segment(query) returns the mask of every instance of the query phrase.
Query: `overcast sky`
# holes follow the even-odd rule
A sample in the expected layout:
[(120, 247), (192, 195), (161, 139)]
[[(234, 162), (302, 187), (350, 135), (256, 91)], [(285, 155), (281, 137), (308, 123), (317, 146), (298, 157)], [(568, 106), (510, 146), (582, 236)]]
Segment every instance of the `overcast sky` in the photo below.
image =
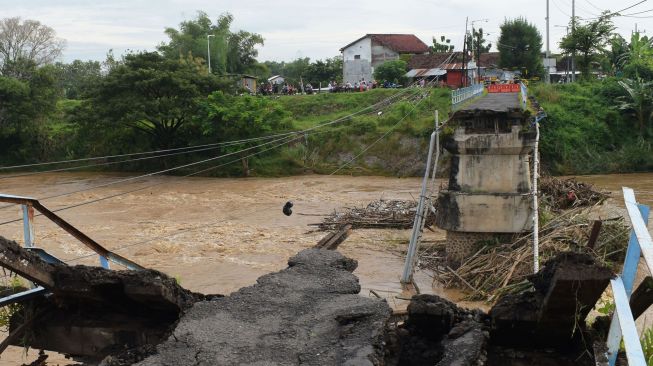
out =
[[(128, 50), (154, 50), (157, 45), (166, 40), (163, 30), (167, 27), (177, 27), (182, 20), (195, 18), (197, 10), (204, 10), (214, 20), (223, 12), (230, 12), (235, 16), (234, 28), (260, 33), (265, 39), (265, 45), (259, 49), (259, 60), (289, 61), (301, 57), (321, 59), (338, 55), (341, 47), (367, 33), (413, 33), (429, 45), (433, 36), (445, 35), (451, 39), (457, 50), (461, 50), (466, 16), (471, 20), (488, 19), (474, 24), (490, 34), (485, 37), (494, 45), (499, 35), (499, 26), (504, 19), (524, 16), (538, 27), (545, 41), (546, 0), (336, 0), (332, 1), (292, 0), (224, 0), (210, 1), (188, 0), (117, 0), (113, 1), (61, 0), (0, 0), (0, 18), (19, 16), (26, 19), (35, 19), (54, 28), (59, 36), (67, 41), (62, 61), (81, 60), (103, 60), (108, 50), (112, 48), (117, 56)], [(568, 24), (572, 0), (551, 0), (551, 46), (553, 53), (558, 49), (557, 44), (565, 32), (565, 28), (553, 26)], [(599, 13), (599, 9), (619, 10), (643, 0), (576, 0), (576, 11), (578, 16), (590, 18)], [(640, 16), (653, 16), (653, 11), (632, 17), (622, 17), (615, 20), (617, 31), (628, 37), (637, 22), (639, 29), (653, 34), (653, 19)], [(653, 0), (648, 0), (623, 14), (629, 14), (653, 9)]]

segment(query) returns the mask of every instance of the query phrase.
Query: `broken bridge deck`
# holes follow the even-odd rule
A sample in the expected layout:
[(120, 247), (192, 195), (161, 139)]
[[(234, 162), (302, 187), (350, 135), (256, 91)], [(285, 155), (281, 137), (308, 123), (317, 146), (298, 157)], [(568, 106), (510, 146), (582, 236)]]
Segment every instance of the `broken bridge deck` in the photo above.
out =
[(519, 93), (489, 93), (472, 101), (468, 104), (461, 107), (459, 111), (469, 111), (480, 110), (498, 112), (506, 112), (521, 108), (519, 97)]

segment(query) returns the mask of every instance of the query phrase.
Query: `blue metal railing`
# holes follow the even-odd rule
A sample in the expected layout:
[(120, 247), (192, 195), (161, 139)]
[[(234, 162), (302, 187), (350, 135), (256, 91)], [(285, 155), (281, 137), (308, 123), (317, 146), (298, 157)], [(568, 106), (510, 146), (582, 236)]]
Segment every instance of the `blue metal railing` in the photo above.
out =
[(649, 272), (653, 274), (653, 242), (647, 228), (650, 207), (636, 203), (634, 191), (624, 186), (623, 190), (625, 205), (632, 225), (632, 229), (625, 258), (622, 274), (615, 277), (611, 282), (615, 304), (615, 312), (613, 316), (607, 340), (608, 354), (607, 354), (610, 366), (614, 366), (622, 337), (624, 342), (628, 364), (632, 366), (647, 366), (643, 352), (629, 302), (637, 272), (640, 255), (644, 256)]
[(475, 84), (468, 87), (462, 88), (452, 91), (451, 102), (452, 100), (452, 110), (456, 110), (461, 104), (463, 102), (473, 97), (483, 93), (484, 88), (483, 84), (479, 83), (480, 84)]

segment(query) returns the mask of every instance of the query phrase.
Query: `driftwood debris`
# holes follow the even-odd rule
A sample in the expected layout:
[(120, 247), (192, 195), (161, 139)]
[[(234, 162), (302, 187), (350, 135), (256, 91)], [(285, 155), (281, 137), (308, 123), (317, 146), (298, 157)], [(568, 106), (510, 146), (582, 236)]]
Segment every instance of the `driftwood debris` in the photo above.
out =
[[(365, 207), (357, 208), (349, 208), (342, 212), (335, 212), (324, 219), (323, 222), (313, 225), (324, 231), (333, 230), (347, 225), (351, 225), (352, 229), (367, 228), (382, 228), (407, 229), (412, 228), (418, 203), (413, 201), (391, 200), (385, 200), (381, 199), (370, 203)], [(429, 214), (426, 222), (425, 227), (429, 227), (433, 225), (435, 221), (435, 215)]]
[[(532, 272), (532, 240), (530, 233), (522, 236), (518, 236), (506, 243), (496, 242), (480, 242), (475, 254), (463, 261), (459, 267), (451, 270), (445, 266), (444, 242), (423, 247), (419, 254), (419, 262), (421, 266), (433, 270), (446, 287), (461, 288), (469, 292), (468, 299), (494, 301), (502, 294), (522, 290), (528, 285), (524, 282)], [(594, 220), (590, 219), (590, 214), (587, 208), (579, 207), (564, 212), (540, 226), (540, 259), (545, 261), (565, 251), (572, 251), (590, 254), (602, 262), (623, 259), (629, 230), (623, 218), (603, 220), (601, 226), (601, 233), (595, 241), (593, 247), (589, 247), (587, 243), (591, 236)]]
[(554, 210), (558, 210), (567, 209), (575, 207), (585, 207), (594, 205), (600, 203), (609, 198), (609, 192), (605, 192), (594, 190), (593, 185), (578, 181), (574, 178), (569, 178), (565, 179), (553, 177), (543, 177), (540, 182), (540, 196), (543, 204), (547, 205)]
[(335, 250), (343, 242), (347, 239), (350, 234), (352, 229), (350, 224), (348, 224), (343, 227), (338, 229), (331, 232), (321, 239), (315, 247), (317, 249), (322, 249)]

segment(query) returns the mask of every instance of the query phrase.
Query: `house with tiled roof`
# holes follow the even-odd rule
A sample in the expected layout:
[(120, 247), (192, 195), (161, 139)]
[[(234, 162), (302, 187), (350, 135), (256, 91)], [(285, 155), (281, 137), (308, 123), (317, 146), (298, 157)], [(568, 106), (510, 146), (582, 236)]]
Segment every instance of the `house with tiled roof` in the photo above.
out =
[(368, 34), (339, 49), (343, 56), (343, 82), (347, 82), (354, 83), (362, 80), (369, 81), (373, 79), (374, 68), (382, 64), (387, 61), (399, 59), (402, 54), (408, 54), (412, 55), (428, 53), (429, 49), (427, 45), (413, 34)]

